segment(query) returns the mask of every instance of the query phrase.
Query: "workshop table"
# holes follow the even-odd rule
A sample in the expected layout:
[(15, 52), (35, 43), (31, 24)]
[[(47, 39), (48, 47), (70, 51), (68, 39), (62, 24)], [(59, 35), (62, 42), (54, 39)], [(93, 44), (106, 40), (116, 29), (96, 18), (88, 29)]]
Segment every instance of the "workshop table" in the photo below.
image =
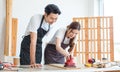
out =
[(120, 67), (118, 66), (114, 66), (107, 68), (96, 68), (88, 67), (90, 68), (82, 67), (79, 69), (80, 68), (73, 69), (71, 68), (67, 69), (53, 66), (49, 65), (45, 65), (40, 68), (29, 68), (31, 67), (24, 65), (26, 66), (13, 67), (10, 69), (8, 69), (0, 70), (0, 72), (120, 72)]

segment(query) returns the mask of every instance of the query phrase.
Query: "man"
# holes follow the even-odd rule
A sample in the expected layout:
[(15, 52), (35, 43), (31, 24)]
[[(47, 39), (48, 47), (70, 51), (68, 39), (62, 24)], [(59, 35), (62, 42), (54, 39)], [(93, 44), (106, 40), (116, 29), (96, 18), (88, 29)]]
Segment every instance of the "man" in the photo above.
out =
[(21, 45), (20, 58), (20, 64), (23, 65), (31, 65), (32, 68), (39, 67), (42, 65), (39, 63), (41, 63), (42, 53), (42, 39), (44, 36), (49, 30), (51, 26), (55, 21), (56, 23), (56, 21), (58, 17), (61, 13), (61, 12), (58, 7), (59, 6), (57, 6), (53, 4), (49, 4), (45, 7), (45, 11), (44, 15), (36, 15), (32, 17), (30, 21), (26, 31), (25, 36), (22, 41)]

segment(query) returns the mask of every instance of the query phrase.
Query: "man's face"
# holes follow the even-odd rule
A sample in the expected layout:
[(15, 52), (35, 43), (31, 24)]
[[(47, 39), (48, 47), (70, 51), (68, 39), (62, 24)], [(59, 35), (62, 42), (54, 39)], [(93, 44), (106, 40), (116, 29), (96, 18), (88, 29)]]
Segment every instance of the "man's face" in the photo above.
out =
[(57, 18), (58, 18), (58, 14), (50, 13), (48, 16), (45, 12), (45, 21), (49, 23), (50, 24), (54, 24), (52, 23), (56, 22)]

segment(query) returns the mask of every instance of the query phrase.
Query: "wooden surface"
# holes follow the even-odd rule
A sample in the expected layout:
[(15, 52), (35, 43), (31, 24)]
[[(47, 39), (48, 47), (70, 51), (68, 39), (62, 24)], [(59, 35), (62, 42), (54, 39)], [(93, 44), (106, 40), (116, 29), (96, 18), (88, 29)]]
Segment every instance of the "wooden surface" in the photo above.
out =
[(80, 69), (80, 67), (64, 67), (64, 64), (48, 64), (51, 66), (63, 69), (69, 69), (67, 70), (74, 69)]
[(10, 68), (12, 69), (0, 70), (0, 72), (119, 72), (120, 71), (120, 67), (116, 66), (107, 68), (91, 68), (93, 67), (88, 68), (82, 67), (79, 69), (67, 69), (56, 67), (49, 65), (44, 65), (40, 68), (30, 68), (30, 66), (26, 65), (24, 66), (16, 67)]

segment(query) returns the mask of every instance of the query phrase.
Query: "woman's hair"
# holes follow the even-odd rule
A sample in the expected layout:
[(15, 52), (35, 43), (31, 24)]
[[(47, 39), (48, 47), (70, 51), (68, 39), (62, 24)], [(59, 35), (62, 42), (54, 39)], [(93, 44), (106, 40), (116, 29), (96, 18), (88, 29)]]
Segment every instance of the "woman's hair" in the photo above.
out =
[(45, 11), (47, 14), (48, 16), (50, 13), (59, 14), (60, 16), (61, 12), (57, 5), (53, 4), (49, 4), (45, 7)]
[[(74, 29), (80, 30), (80, 23), (78, 22), (72, 22), (68, 27), (67, 25), (68, 30), (71, 29), (73, 30)], [(75, 37), (69, 40), (71, 41), (69, 42), (70, 48), (69, 47), (68, 51), (71, 52), (75, 44), (74, 45), (74, 41)]]
[(78, 22), (72, 22), (71, 24), (66, 27), (69, 29), (75, 29), (80, 30), (80, 23)]

